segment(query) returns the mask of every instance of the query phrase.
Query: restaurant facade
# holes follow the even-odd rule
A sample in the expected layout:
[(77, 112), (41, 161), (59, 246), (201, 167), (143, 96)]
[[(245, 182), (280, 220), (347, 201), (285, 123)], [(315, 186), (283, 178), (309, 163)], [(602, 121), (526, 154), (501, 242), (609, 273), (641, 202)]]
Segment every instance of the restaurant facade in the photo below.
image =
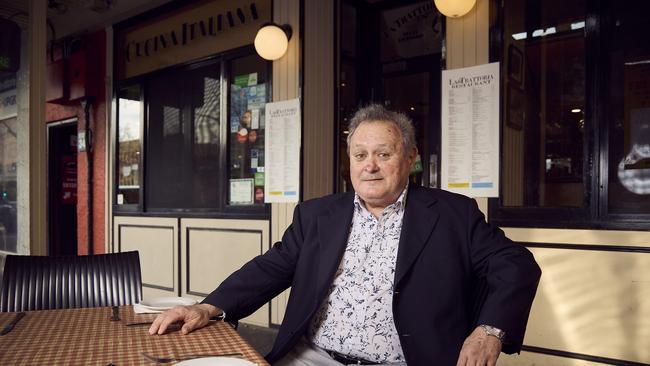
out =
[[(57, 38), (49, 34), (45, 5), (31, 4), (26, 19), (12, 18), (22, 28), (20, 68), (0, 73), (0, 124), (1, 253), (53, 255), (140, 251), (144, 297), (181, 296), (202, 299), (233, 271), (280, 240), (298, 202), (351, 189), (346, 153), (347, 121), (358, 106), (375, 102), (406, 113), (414, 120), (419, 157), (410, 178), (413, 183), (436, 188), (441, 186), (441, 167), (448, 152), (442, 150), (442, 71), (499, 62), (499, 197), (476, 199), (489, 221), (501, 227), (511, 239), (532, 250), (543, 272), (520, 356), (500, 356), (499, 365), (629, 365), (650, 363), (650, 166), (650, 44), (646, 41), (648, 4), (643, 1), (617, 2), (612, 0), (516, 1), (477, 0), (467, 15), (445, 17), (433, 1), (274, 0), (226, 1), (162, 2), (129, 12), (114, 21)], [(295, 202), (268, 203), (266, 146), (273, 143), (265, 114), (265, 104), (298, 99), (300, 108), (299, 179)], [(260, 58), (253, 43), (259, 29), (271, 22), (287, 30), (288, 46), (281, 58), (271, 61)], [(290, 289), (242, 321), (273, 328), (281, 324)]]

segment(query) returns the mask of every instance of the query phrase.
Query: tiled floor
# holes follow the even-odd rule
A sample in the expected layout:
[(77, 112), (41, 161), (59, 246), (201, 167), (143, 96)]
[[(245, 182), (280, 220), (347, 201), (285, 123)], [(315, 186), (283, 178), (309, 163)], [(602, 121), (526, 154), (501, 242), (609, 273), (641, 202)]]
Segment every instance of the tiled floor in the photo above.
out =
[(240, 323), (237, 329), (240, 335), (248, 341), (258, 352), (264, 356), (270, 352), (278, 330), (274, 328), (269, 328), (245, 324)]

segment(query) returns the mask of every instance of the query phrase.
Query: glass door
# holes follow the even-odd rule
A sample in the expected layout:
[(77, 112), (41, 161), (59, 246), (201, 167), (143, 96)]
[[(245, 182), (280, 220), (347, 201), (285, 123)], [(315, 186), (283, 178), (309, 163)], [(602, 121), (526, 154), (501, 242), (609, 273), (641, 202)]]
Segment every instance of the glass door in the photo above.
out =
[(419, 157), (411, 176), (412, 182), (426, 186), (437, 187), (438, 175), (440, 114), (440, 93), (442, 18), (431, 1), (393, 1), (357, 2), (342, 0), (339, 7), (338, 92), (338, 168), (337, 191), (341, 192), (351, 190), (347, 149), (348, 122), (358, 107), (372, 103), (380, 103), (390, 109), (407, 114), (414, 122)]

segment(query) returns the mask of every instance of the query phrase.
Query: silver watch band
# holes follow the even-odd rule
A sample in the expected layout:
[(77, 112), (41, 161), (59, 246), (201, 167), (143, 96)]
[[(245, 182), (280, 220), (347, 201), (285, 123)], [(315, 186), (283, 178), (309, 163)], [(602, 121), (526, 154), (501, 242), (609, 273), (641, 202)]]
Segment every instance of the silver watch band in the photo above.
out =
[(501, 341), (503, 342), (505, 336), (505, 332), (502, 330), (498, 328), (489, 325), (483, 324), (478, 327), (480, 327), (485, 331), (486, 335), (495, 337)]

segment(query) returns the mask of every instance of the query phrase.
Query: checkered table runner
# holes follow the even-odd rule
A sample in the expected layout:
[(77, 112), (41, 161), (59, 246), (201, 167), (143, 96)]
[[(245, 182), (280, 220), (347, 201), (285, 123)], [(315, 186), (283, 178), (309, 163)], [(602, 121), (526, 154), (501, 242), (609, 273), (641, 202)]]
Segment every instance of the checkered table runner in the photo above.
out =
[[(145, 352), (158, 357), (181, 357), (185, 355), (202, 354), (242, 353), (246, 359), (261, 366), (268, 364), (231, 326), (223, 322), (215, 322), (203, 328), (183, 336), (178, 331), (160, 336), (152, 336), (148, 334), (149, 325), (141, 325), (127, 326), (127, 324), (151, 321), (155, 318), (156, 314), (134, 314), (131, 306), (124, 306), (120, 308), (120, 321), (110, 321), (111, 308), (89, 308), (36, 311), (27, 312), (25, 316), (9, 334), (0, 337), (0, 365), (109, 365), (154, 365), (139, 353)], [(16, 313), (0, 313), (0, 329), (13, 319)]]

